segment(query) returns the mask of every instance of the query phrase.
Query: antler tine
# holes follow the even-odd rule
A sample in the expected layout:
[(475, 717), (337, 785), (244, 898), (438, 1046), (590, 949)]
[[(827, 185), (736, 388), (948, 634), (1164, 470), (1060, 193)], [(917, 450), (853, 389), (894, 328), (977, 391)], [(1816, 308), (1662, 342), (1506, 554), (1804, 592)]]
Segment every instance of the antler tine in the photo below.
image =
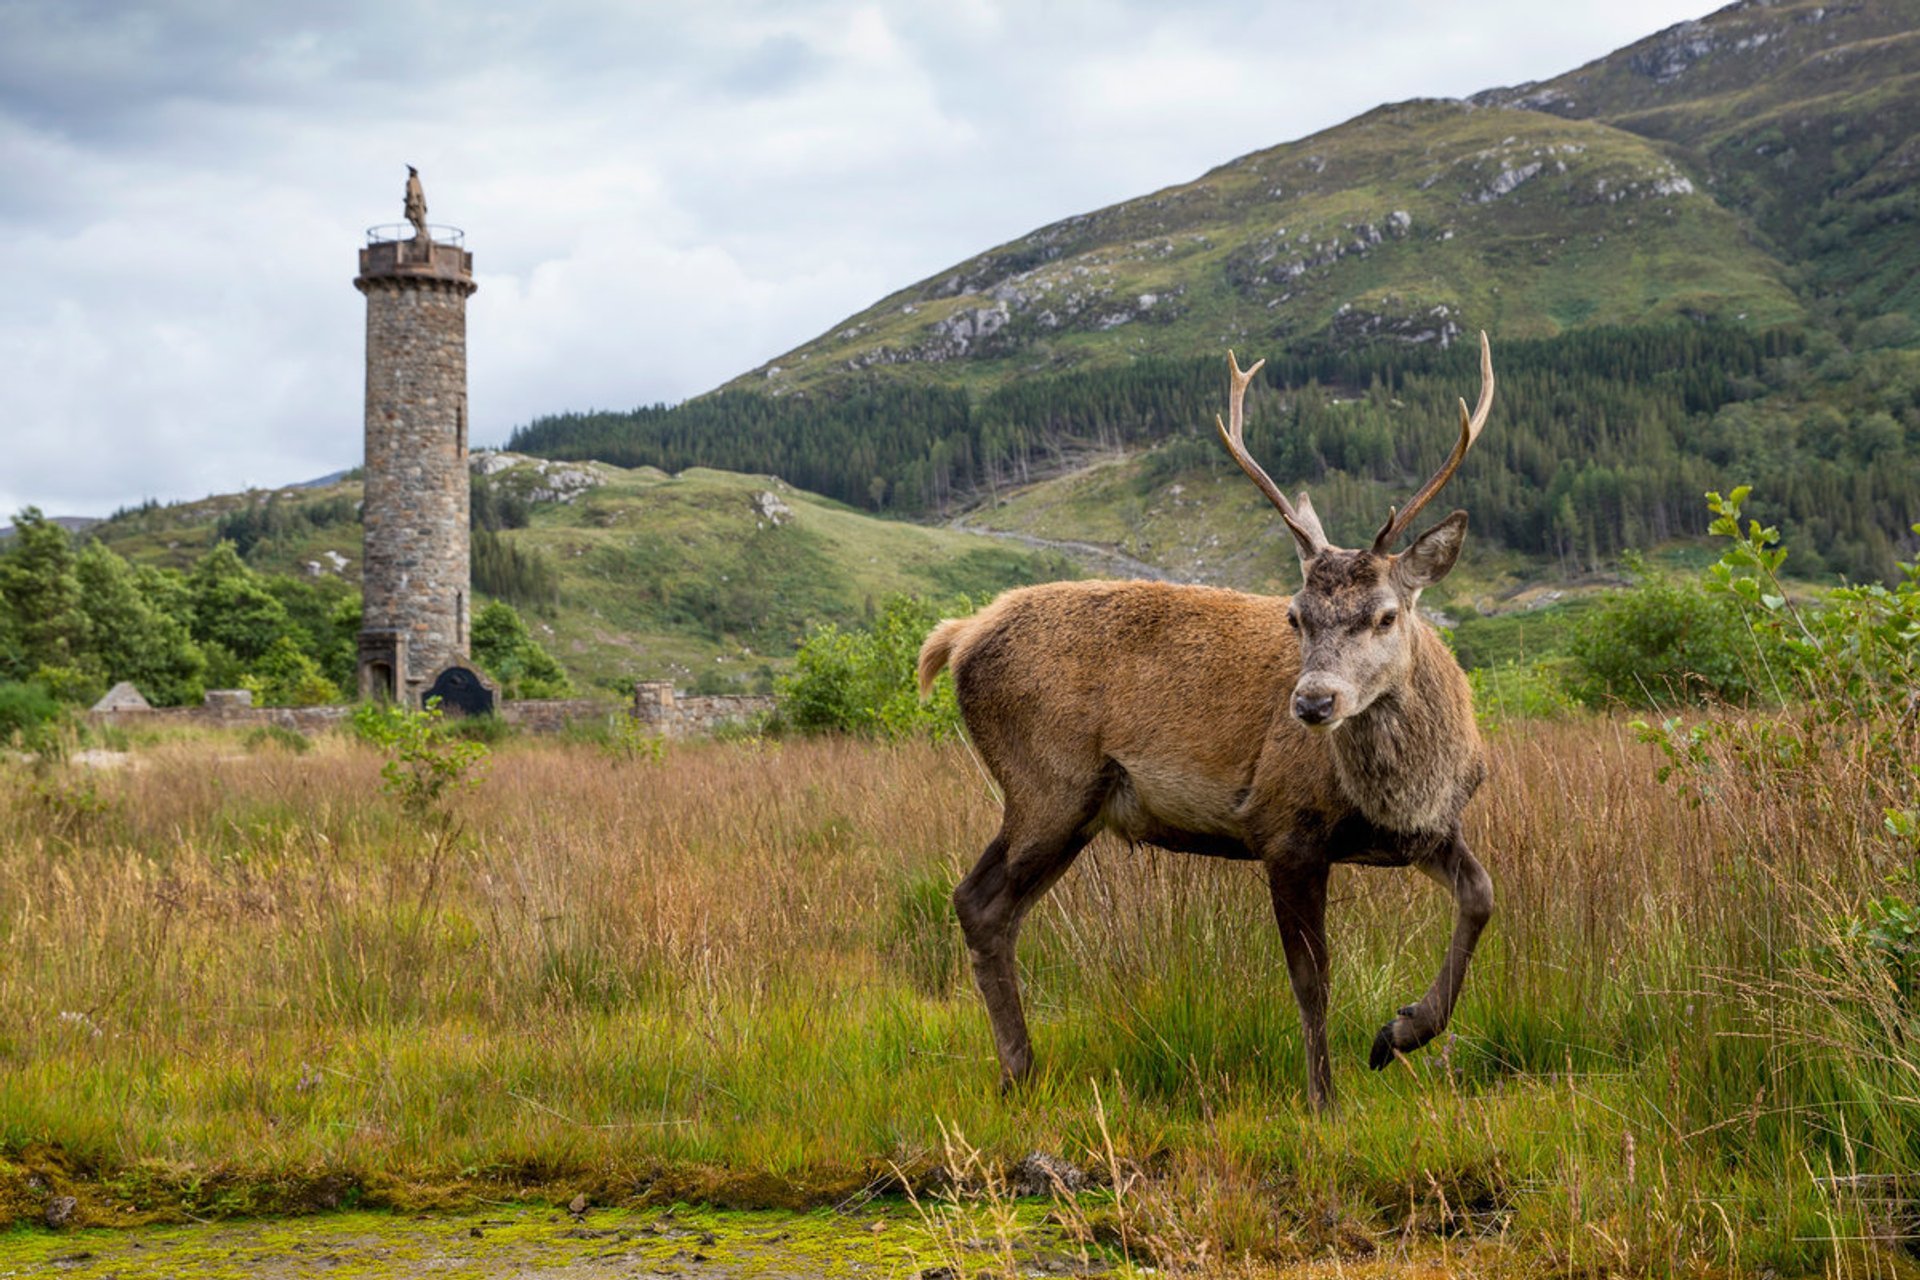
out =
[(1243, 438), (1245, 393), (1254, 376), (1265, 364), (1263, 357), (1246, 370), (1241, 370), (1232, 349), (1228, 351), (1232, 382), (1229, 406), (1230, 426), (1216, 415), (1216, 423), (1222, 440), (1231, 456), (1295, 531), (1300, 532), (1294, 507), (1246, 449)]
[(1377, 534), (1373, 546), (1375, 554), (1386, 554), (1408, 527), (1416, 516), (1451, 478), (1484, 427), (1490, 413), (1495, 385), (1487, 334), (1483, 330), (1480, 335), (1482, 385), (1476, 406), (1470, 415), (1464, 398), (1459, 401), (1461, 428), (1460, 436), (1447, 460), (1401, 509), (1390, 507), (1388, 518)]

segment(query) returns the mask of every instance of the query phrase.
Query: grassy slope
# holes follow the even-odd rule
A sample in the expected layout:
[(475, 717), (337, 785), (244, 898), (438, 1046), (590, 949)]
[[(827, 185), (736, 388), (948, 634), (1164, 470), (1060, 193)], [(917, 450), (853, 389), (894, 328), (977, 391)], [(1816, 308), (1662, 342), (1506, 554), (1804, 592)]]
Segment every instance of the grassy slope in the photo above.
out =
[[(1678, 314), (1710, 314), (1768, 325), (1801, 313), (1782, 270), (1709, 195), (1679, 186), (1686, 172), (1656, 144), (1606, 124), (1449, 102), (1413, 102), (1379, 109), (1321, 134), (1242, 158), (1181, 186), (1049, 226), (894, 295), (730, 385), (782, 391), (829, 384), (860, 368), (980, 387), (1033, 371), (1117, 362), (1138, 354), (1209, 354), (1224, 345), (1384, 333), (1404, 337), (1487, 328), (1508, 336), (1544, 336), (1583, 324), (1623, 323)], [(1002, 328), (972, 339), (964, 360), (938, 328), (970, 313), (1005, 311)]]
[[(1800, 290), (1839, 294), (1863, 316), (1920, 306), (1920, 238), (1913, 235), (1912, 173), (1920, 155), (1920, 2), (1848, 5), (1788, 0), (1779, 4), (1735, 6), (1658, 34), (1550, 81), (1478, 94), (1474, 102), (1412, 102), (1380, 108), (1326, 132), (1240, 158), (1188, 183), (1045, 227), (899, 292), (729, 385), (783, 391), (832, 385), (861, 370), (982, 387), (1042, 369), (1111, 363), (1142, 353), (1190, 355), (1244, 342), (1419, 335), (1443, 322), (1511, 337), (1549, 335), (1571, 327), (1701, 313), (1763, 325), (1801, 317)], [(952, 326), (984, 314), (994, 332), (970, 322), (962, 351)]]
[[(566, 502), (537, 502), (529, 527), (504, 532), (507, 542), (546, 557), (560, 572), (560, 604), (529, 619), (579, 684), (596, 691), (616, 691), (636, 677), (667, 676), (687, 680), (710, 668), (754, 680), (764, 659), (784, 661), (807, 626), (820, 621), (853, 621), (891, 593), (987, 596), (1010, 584), (1072, 574), (1072, 568), (1055, 556), (974, 534), (878, 520), (768, 478), (694, 469), (680, 475), (582, 464), (603, 482)], [(96, 527), (92, 535), (137, 562), (187, 568), (211, 545), (215, 520), (265, 494), (222, 496), (119, 518)], [(261, 544), (251, 562), (266, 571), (302, 573), (310, 562), (330, 567), (326, 551), (348, 559), (343, 575), (358, 582), (361, 526), (351, 521)], [(323, 489), (281, 491), (281, 501), (296, 504), (360, 497), (356, 480)], [(758, 497), (771, 491), (785, 508), (777, 524), (763, 513)], [(502, 483), (536, 488), (531, 465), (507, 473)]]
[(1920, 154), (1920, 7), (1911, 0), (1844, 5), (1790, 0), (1779, 4), (1726, 8), (1701, 23), (1682, 24), (1550, 81), (1479, 95), (1482, 102), (1522, 105), (1559, 115), (1598, 118), (1658, 141), (1711, 181), (1717, 199), (1751, 218), (1816, 291), (1839, 295), (1863, 317), (1894, 309), (1920, 313), (1919, 257), (1910, 196), (1914, 163)]

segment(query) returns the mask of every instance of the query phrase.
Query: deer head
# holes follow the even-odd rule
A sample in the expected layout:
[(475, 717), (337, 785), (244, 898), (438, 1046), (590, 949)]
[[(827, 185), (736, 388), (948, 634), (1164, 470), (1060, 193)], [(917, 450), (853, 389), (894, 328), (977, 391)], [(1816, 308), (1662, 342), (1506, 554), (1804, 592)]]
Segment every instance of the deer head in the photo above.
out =
[(1392, 508), (1369, 549), (1351, 550), (1331, 546), (1304, 491), (1291, 503), (1249, 454), (1243, 442), (1245, 392), (1264, 360), (1242, 372), (1231, 351), (1230, 423), (1216, 421), (1228, 452), (1280, 513), (1294, 539), (1303, 572), (1303, 588), (1293, 597), (1287, 617), (1299, 637), (1302, 668), (1289, 702), (1294, 716), (1311, 727), (1330, 731), (1392, 691), (1405, 687), (1415, 658), (1416, 605), (1421, 591), (1444, 577), (1452, 568), (1464, 541), (1468, 514), (1457, 509), (1398, 553), (1391, 551), (1412, 521), (1454, 474), (1486, 423), (1495, 387), (1487, 336), (1481, 332), (1481, 392), (1472, 414), (1460, 401), (1460, 436), (1447, 460), (1402, 508)]

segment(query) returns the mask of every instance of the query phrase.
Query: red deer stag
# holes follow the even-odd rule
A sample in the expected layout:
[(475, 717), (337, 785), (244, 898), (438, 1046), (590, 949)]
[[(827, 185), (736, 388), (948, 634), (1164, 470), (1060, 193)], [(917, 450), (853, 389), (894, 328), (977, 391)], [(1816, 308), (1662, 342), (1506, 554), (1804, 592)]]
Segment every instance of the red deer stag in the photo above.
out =
[(1361, 551), (1331, 546), (1305, 493), (1290, 503), (1242, 442), (1244, 393), (1263, 361), (1242, 372), (1231, 354), (1230, 424), (1218, 423), (1227, 451), (1279, 511), (1296, 544), (1304, 585), (1291, 599), (1152, 582), (1078, 581), (1011, 590), (971, 617), (941, 622), (926, 639), (917, 664), (922, 694), (950, 663), (969, 736), (1005, 795), (1002, 826), (953, 896), (989, 1015), (1005, 1088), (1027, 1075), (1033, 1058), (1015, 973), (1015, 943), (1023, 917), (1099, 831), (1177, 851), (1264, 862), (1302, 1025), (1311, 1105), (1328, 1109), (1334, 1098), (1325, 1031), (1329, 968), (1324, 913), (1331, 865), (1415, 866), (1451, 892), (1456, 908), (1453, 936), (1433, 985), (1380, 1029), (1369, 1056), (1375, 1070), (1428, 1042), (1449, 1023), (1476, 942), (1492, 912), (1492, 881), (1463, 840), (1460, 815), (1487, 772), (1465, 677), (1443, 642), (1415, 610), (1421, 591), (1450, 572), (1464, 541), (1468, 515), (1457, 510), (1395, 554), (1391, 548), (1456, 470), (1486, 422), (1495, 388), (1486, 334), (1482, 333), (1480, 400), (1471, 415), (1462, 400), (1460, 436), (1448, 459)]

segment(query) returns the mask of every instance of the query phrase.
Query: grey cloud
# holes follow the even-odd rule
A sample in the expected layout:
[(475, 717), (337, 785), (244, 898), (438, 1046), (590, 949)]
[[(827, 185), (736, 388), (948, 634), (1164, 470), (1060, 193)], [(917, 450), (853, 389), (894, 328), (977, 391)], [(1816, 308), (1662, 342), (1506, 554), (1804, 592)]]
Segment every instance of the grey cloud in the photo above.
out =
[(191, 0), (0, 0), (0, 450), (0, 519), (27, 501), (64, 513), (102, 513), (128, 501), (290, 481), (352, 464), (359, 453), (361, 301), (349, 285), (362, 228), (397, 219), (405, 161), (421, 166), (435, 219), (467, 227), (483, 285), (470, 307), (475, 442), (495, 441), (535, 413), (682, 399), (777, 354), (890, 291), (1036, 226), (1196, 175), (1239, 154), (1320, 129), (1382, 101), (1551, 75), (1696, 11), (1677, 0), (1625, 0), (1576, 12), (1493, 0), (1443, 7), (1398, 0), (1316, 3), (970, 0), (730, 0), (700, 5), (411, 0), (292, 5)]

